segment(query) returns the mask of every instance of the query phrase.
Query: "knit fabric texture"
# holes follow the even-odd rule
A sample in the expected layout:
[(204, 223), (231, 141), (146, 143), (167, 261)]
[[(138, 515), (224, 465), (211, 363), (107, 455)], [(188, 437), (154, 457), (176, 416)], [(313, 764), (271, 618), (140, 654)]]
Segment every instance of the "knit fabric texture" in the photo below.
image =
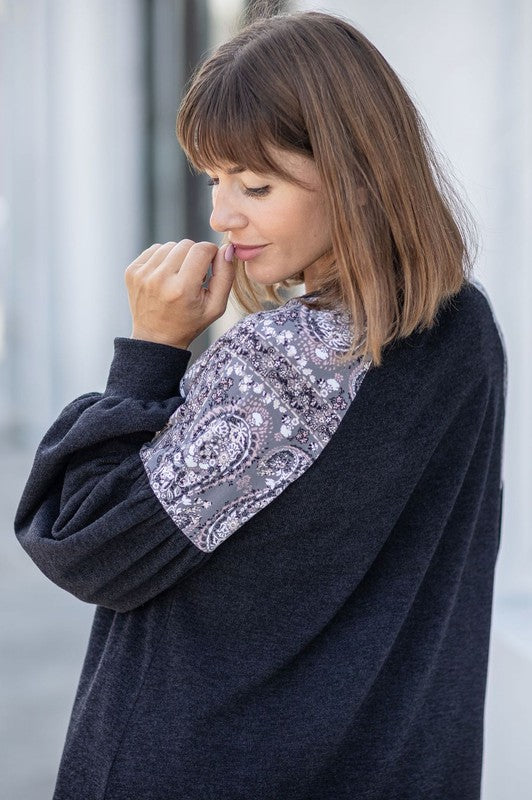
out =
[(440, 800), (480, 800), (484, 709), (494, 576), (500, 541), (503, 492), (502, 461), (507, 372), (505, 347), (487, 292), (474, 280), (440, 307), (435, 326), (384, 346), (382, 367), (360, 359), (339, 366), (337, 358), (348, 342), (345, 315), (305, 308), (298, 298), (239, 321), (189, 367), (191, 351), (117, 336), (105, 390), (81, 395), (66, 406), (41, 440), (16, 512), (14, 528), (20, 544), (47, 577), (80, 600), (95, 605), (95, 613), (52, 800)]

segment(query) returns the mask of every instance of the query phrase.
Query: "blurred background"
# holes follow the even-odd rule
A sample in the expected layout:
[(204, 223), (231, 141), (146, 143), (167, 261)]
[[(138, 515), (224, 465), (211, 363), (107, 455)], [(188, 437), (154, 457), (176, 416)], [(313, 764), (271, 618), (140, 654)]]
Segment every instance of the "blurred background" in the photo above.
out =
[[(13, 534), (13, 518), (39, 441), (66, 404), (83, 393), (104, 390), (116, 336), (130, 336), (131, 321), (124, 278), (125, 267), (150, 243), (188, 238), (221, 241), (208, 226), (210, 195), (204, 176), (195, 176), (187, 167), (174, 135), (176, 112), (186, 79), (205, 53), (238, 30), (249, 16), (249, 3), (235, 0), (0, 0), (0, 525), (0, 797), (9, 800), (42, 800), (51, 796), (94, 610), (47, 581), (23, 552)], [(261, 2), (263, 14), (314, 8), (345, 16), (373, 41), (398, 73), (425, 118), (445, 162), (478, 222), (482, 241), (475, 274), (488, 293), (504, 339), (508, 361), (502, 535), (496, 579), (486, 711), (483, 800), (524, 800), (532, 795), (532, 375), (529, 364), (532, 341), (532, 241), (532, 4), (527, 0), (349, 0), (333, 3)], [(192, 361), (240, 316), (230, 303), (226, 314), (192, 343)]]

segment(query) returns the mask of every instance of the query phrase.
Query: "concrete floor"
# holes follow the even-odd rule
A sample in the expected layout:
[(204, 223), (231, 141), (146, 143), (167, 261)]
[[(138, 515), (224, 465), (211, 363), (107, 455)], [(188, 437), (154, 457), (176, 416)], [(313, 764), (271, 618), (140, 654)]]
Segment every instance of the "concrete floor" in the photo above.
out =
[(13, 518), (33, 460), (33, 454), (5, 446), (0, 447), (1, 480), (0, 485), (0, 796), (3, 800), (48, 800), (52, 797), (60, 757), (94, 612), (94, 606), (82, 602), (57, 587), (42, 575), (18, 543), (13, 531)]

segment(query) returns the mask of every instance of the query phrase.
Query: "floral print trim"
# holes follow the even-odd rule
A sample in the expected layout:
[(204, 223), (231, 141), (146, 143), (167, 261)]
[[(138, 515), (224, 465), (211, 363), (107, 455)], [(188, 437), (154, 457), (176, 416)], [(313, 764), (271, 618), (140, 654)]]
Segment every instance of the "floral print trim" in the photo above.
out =
[(293, 297), (281, 307), (248, 315), (220, 337), (186, 371), (180, 383), (182, 401), (163, 429), (141, 448), (140, 456), (154, 493), (175, 523), (201, 551), (211, 552), (308, 469), (330, 440), (356, 395), (371, 364), (371, 359), (356, 358), (346, 364), (337, 365), (337, 356), (347, 351), (352, 335), (347, 312), (310, 309)]

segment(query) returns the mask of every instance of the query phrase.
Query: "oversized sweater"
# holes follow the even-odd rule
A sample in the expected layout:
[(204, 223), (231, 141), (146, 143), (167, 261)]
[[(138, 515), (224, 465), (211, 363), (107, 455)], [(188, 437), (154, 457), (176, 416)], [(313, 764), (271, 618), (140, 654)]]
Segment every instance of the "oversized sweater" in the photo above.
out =
[(500, 538), (502, 499), (502, 453), (507, 371), (504, 343), (486, 291), (474, 280), (441, 307), (434, 327), (386, 345), (381, 367), (363, 359), (337, 364), (349, 340), (347, 315), (307, 307), (294, 297), (279, 308), (248, 315), (224, 334), (187, 369), (191, 351), (118, 336), (105, 390), (81, 395), (64, 408), (39, 445), (15, 516), (15, 532), (22, 546), (46, 576), (79, 599), (97, 605), (57, 780), (55, 800), (479, 800), (483, 747), (483, 721), (494, 573)]

